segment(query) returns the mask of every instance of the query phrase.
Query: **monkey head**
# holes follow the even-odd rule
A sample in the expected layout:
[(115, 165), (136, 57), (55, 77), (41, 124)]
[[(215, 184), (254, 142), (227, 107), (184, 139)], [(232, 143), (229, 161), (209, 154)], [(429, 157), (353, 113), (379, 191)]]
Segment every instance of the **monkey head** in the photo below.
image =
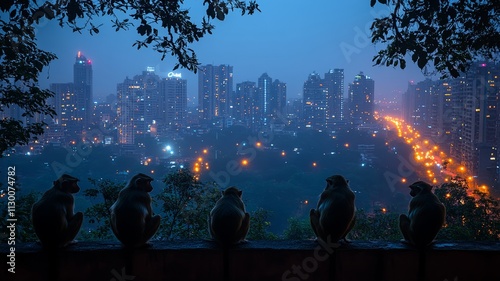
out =
[(80, 191), (80, 188), (77, 183), (79, 179), (74, 177), (67, 174), (63, 174), (59, 179), (53, 182), (53, 184), (55, 188), (67, 193), (76, 193)]
[(154, 179), (142, 173), (139, 173), (133, 177), (132, 182), (135, 183), (135, 187), (143, 191), (147, 192), (151, 192), (153, 189), (151, 183)]
[(347, 180), (341, 175), (335, 175), (328, 177), (326, 180), (327, 184), (325, 189), (328, 189), (329, 186), (334, 187), (332, 188), (343, 186), (341, 187), (348, 186), (349, 180)]
[(238, 187), (232, 186), (223, 191), (222, 194), (223, 196), (228, 195), (234, 195), (240, 198), (242, 197), (242, 191), (237, 188)]
[(417, 181), (409, 186), (411, 189), (410, 194), (413, 198), (414, 197), (420, 193), (423, 192), (429, 192), (432, 190), (432, 186), (425, 182), (421, 181)]

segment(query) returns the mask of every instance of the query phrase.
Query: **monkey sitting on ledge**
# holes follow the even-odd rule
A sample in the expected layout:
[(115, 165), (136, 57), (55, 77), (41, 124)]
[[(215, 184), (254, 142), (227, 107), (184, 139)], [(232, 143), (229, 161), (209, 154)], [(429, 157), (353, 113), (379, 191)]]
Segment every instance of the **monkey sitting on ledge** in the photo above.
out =
[(74, 213), (74, 198), (72, 194), (79, 192), (80, 188), (77, 183), (80, 180), (64, 173), (59, 179), (53, 182), (53, 187), (45, 192), (40, 200), (35, 203), (32, 207), (32, 221), (35, 232), (43, 246), (47, 248), (58, 248), (63, 247), (71, 243), (78, 233), (83, 221), (83, 213), (80, 212)]
[(241, 198), (243, 192), (235, 187), (230, 187), (224, 191), (223, 190), (222, 196), (211, 211), (208, 220), (209, 232), (212, 238), (224, 246), (228, 246), (234, 244), (244, 241), (249, 229), (250, 219), (250, 215), (245, 210), (245, 206)]
[(138, 247), (142, 246), (148, 242), (158, 230), (160, 223), (161, 217), (158, 215), (153, 216), (151, 202), (152, 200), (149, 194), (153, 189), (151, 182), (154, 179), (140, 172), (130, 180), (126, 187), (121, 190), (117, 200), (110, 208), (111, 214), (111, 227), (116, 237), (127, 247)]
[(409, 207), (409, 215), (401, 214), (399, 226), (405, 241), (419, 248), (423, 248), (430, 245), (445, 222), (446, 211), (444, 206), (432, 192), (432, 186), (425, 182), (421, 181), (418, 181), (409, 186), (411, 189), (410, 195), (413, 197), (410, 202)]
[(346, 236), (354, 226), (355, 220), (355, 196), (349, 186), (348, 181), (342, 175), (335, 175), (326, 179), (327, 184), (323, 192), (322, 192), (316, 209), (311, 209), (310, 214), (310, 221), (312, 229), (318, 238), (324, 241), (330, 241), (334, 243), (341, 239), (348, 243)]

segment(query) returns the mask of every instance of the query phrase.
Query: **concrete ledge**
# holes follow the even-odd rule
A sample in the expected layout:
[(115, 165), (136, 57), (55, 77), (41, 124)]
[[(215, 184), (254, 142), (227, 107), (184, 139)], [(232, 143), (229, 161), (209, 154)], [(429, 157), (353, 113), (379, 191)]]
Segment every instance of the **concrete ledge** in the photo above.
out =
[(425, 251), (425, 255), (420, 257), (417, 250), (399, 242), (355, 241), (333, 251), (326, 245), (321, 246), (315, 241), (251, 241), (224, 251), (211, 241), (195, 241), (153, 242), (150, 247), (133, 250), (124, 249), (118, 242), (81, 242), (56, 252), (46, 252), (36, 243), (17, 244), (15, 254), (15, 274), (8, 272), (8, 257), (10, 250), (8, 245), (4, 244), (0, 246), (2, 270), (0, 280), (45, 280), (52, 281), (67, 280), (78, 281), (101, 280), (105, 281), (144, 280), (150, 281), (159, 280), (308, 280), (378, 280), (399, 281), (403, 280), (450, 281), (485, 280), (492, 281), (500, 279), (500, 242), (438, 242)]

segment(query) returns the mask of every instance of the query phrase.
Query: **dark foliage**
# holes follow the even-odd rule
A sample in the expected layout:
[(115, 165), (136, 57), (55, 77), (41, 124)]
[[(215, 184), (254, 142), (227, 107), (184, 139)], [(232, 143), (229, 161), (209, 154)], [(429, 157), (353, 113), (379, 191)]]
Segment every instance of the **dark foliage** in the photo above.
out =
[(441, 202), (445, 205), (447, 213), (445, 226), (438, 235), (438, 238), (452, 240), (500, 240), (500, 208), (498, 200), (483, 192), (475, 190), (469, 195), (467, 180), (459, 178), (454, 178), (450, 183), (446, 183), (435, 189), (435, 193)]
[(179, 239), (208, 238), (208, 228), (207, 219), (210, 211), (220, 197), (220, 192), (215, 183), (203, 183), (187, 169), (180, 169), (179, 171), (168, 174), (163, 181), (165, 185), (163, 190), (155, 198), (160, 206), (162, 211), (162, 220), (159, 232), (160, 239), (165, 239), (170, 240)]
[(269, 221), (270, 215), (271, 217), (270, 211), (262, 208), (257, 208), (254, 212), (250, 213), (250, 228), (246, 239), (253, 240), (275, 240), (278, 238), (275, 234), (268, 231), (267, 229), (271, 226), (271, 222)]
[(451, 1), (387, 0), (371, 0), (371, 7), (378, 2), (388, 7), (391, 11), (387, 16), (376, 18), (371, 27), (373, 43), (382, 43), (387, 45), (373, 59), (376, 65), (399, 66), (403, 70), (406, 66), (406, 55), (411, 56), (411, 60), (417, 64), (419, 68), (424, 70), (427, 66), (432, 64), (436, 71), (442, 74), (443, 78), (448, 76), (457, 77), (460, 72), (465, 72), (469, 67), (472, 60), (479, 59), (495, 59), (500, 50), (500, 5), (498, 1)]
[(87, 231), (82, 234), (85, 239), (90, 240), (109, 239), (113, 237), (111, 229), (110, 219), (111, 215), (110, 208), (114, 203), (117, 200), (120, 190), (125, 187), (124, 183), (119, 184), (105, 179), (95, 180), (97, 179), (89, 179), (90, 183), (95, 187), (93, 188), (84, 190), (82, 195), (92, 200), (94, 204), (85, 210), (84, 215), (84, 219), (88, 221), (93, 227), (92, 231)]

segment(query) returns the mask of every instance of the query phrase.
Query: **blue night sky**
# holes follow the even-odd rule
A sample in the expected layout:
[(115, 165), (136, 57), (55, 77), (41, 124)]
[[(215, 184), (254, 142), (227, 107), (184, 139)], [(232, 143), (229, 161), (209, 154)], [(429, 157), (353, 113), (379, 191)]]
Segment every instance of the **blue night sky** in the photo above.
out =
[[(263, 0), (259, 1), (262, 13), (241, 17), (239, 11), (229, 15), (224, 22), (214, 22), (216, 28), (212, 35), (208, 35), (192, 45), (201, 64), (228, 64), (234, 66), (234, 84), (245, 81), (256, 81), (265, 71), (273, 78), (287, 83), (289, 100), (301, 96), (303, 84), (309, 74), (315, 71), (323, 76), (329, 69), (343, 68), (345, 72), (345, 90), (356, 74), (362, 71), (375, 80), (375, 98), (388, 97), (406, 91), (408, 81), (412, 80), (419, 81), (425, 78), (419, 69), (409, 61), (405, 70), (383, 67), (373, 67), (372, 58), (380, 47), (371, 44), (368, 31), (374, 16), (388, 11), (381, 4), (371, 8), (368, 0), (360, 1), (343, 1), (321, 0), (305, 1)], [(40, 76), (40, 84), (45, 88), (51, 83), (71, 82), (75, 57), (78, 51), (92, 61), (94, 74), (94, 99), (116, 93), (116, 85), (128, 77), (139, 74), (149, 66), (154, 66), (160, 76), (165, 77), (175, 64), (170, 54), (161, 62), (161, 55), (150, 49), (137, 50), (132, 44), (139, 36), (133, 27), (128, 31), (115, 32), (110, 21), (102, 18), (95, 22), (104, 24), (99, 35), (93, 35), (73, 33), (69, 28), (61, 28), (54, 22), (42, 21), (37, 28), (39, 45), (43, 49), (56, 53), (59, 59), (51, 64), (49, 69)], [(197, 76), (184, 69), (179, 69), (183, 76), (188, 82), (188, 97), (197, 97)], [(192, 9), (193, 13), (192, 18), (196, 21), (200, 20), (204, 9), (200, 4)]]

